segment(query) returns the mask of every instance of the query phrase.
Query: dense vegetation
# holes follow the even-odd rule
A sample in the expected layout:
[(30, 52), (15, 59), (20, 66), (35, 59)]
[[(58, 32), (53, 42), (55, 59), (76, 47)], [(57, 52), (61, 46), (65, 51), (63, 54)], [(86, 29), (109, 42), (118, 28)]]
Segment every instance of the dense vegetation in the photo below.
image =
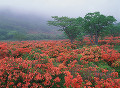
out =
[(96, 12), (92, 13), (87, 13), (84, 18), (80, 17), (76, 18), (63, 17), (53, 16), (51, 17), (55, 20), (51, 21), (48, 21), (48, 24), (51, 25), (59, 27), (61, 31), (63, 31), (66, 35), (71, 41), (71, 44), (76, 38), (81, 37), (83, 37), (83, 33), (85, 35), (91, 36), (90, 37), (91, 44), (95, 44), (98, 45), (98, 39), (99, 37), (103, 37), (107, 35), (119, 36), (120, 34), (120, 23), (116, 24), (115, 25), (116, 19), (112, 16), (106, 16), (102, 14), (99, 13), (101, 12)]
[(91, 46), (90, 42), (89, 37), (85, 37), (83, 41), (83, 42), (78, 41), (74, 41), (72, 45), (69, 40), (61, 40), (57, 41), (53, 40), (45, 41), (24, 41), (4, 42), (0, 42), (0, 87), (3, 88), (8, 88), (6, 87), (13, 88), (119, 88), (120, 86), (120, 48), (116, 48), (120, 46), (120, 37), (107, 37), (103, 40), (98, 41), (100, 45), (98, 46)]
[[(11, 16), (6, 19), (7, 16), (1, 14), (0, 27), (0, 40), (8, 40), (6, 39), (14, 40), (28, 40), (26, 41), (0, 41), (0, 88), (119, 88), (120, 86), (120, 23), (115, 23), (116, 19), (112, 16), (105, 16), (97, 12), (93, 12), (95, 13), (90, 13), (86, 14), (84, 18), (80, 17), (76, 18), (63, 17), (53, 16), (54, 21), (48, 21), (48, 24), (56, 26), (60, 28), (60, 31), (63, 31), (68, 39), (62, 40), (44, 40), (38, 41), (41, 39), (57, 39), (63, 38), (60, 36), (56, 38), (56, 35), (52, 36), (49, 34), (55, 34), (48, 31), (50, 33), (46, 34), (47, 29), (43, 32), (36, 34), (37, 30), (32, 30), (42, 28), (39, 24), (39, 20), (36, 26), (36, 20), (30, 20), (25, 18), (17, 22), (15, 16)], [(29, 34), (28, 32), (34, 32), (36, 33)], [(14, 21), (11, 17), (14, 17)]]

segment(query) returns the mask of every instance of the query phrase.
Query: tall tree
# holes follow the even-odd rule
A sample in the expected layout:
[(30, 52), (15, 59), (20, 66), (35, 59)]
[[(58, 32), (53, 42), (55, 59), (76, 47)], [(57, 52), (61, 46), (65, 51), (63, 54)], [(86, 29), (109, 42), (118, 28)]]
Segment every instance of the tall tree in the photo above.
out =
[(79, 18), (75, 18), (63, 17), (53, 16), (51, 17), (55, 20), (53, 21), (48, 21), (48, 24), (51, 25), (59, 27), (60, 32), (61, 31), (65, 31), (64, 32), (71, 41), (72, 44), (74, 40), (78, 35), (79, 33), (80, 35), (80, 24), (82, 23), (83, 19), (84, 18), (78, 17)]
[(108, 31), (113, 25), (116, 20), (113, 16), (106, 16), (99, 13), (101, 12), (96, 12), (92, 13), (89, 13), (85, 15), (84, 20), (84, 25), (83, 25), (85, 32), (89, 34), (90, 36), (90, 40), (92, 44), (94, 44), (98, 45), (98, 38), (102, 33), (106, 33), (106, 31)]

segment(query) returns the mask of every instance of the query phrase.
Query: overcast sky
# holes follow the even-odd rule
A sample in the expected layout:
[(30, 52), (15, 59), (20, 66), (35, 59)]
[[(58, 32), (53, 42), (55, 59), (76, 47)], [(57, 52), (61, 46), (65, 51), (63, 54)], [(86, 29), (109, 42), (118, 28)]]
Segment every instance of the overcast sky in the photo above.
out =
[(7, 8), (18, 11), (19, 12), (31, 12), (35, 14), (39, 14), (51, 16), (64, 16), (73, 17), (77, 17), (79, 16), (84, 17), (84, 15), (90, 12), (93, 12), (98, 11), (103, 14), (106, 15), (111, 15), (115, 17), (116, 19), (120, 21), (120, 0), (0, 0), (0, 8)]

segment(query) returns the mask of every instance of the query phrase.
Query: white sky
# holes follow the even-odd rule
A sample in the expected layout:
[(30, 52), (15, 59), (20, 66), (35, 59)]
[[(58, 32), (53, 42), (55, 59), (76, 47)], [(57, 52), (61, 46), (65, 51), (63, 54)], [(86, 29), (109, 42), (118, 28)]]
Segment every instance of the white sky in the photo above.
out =
[(64, 16), (73, 17), (77, 17), (81, 16), (84, 17), (84, 15), (90, 12), (93, 12), (98, 11), (103, 14), (106, 15), (111, 15), (113, 16), (120, 21), (120, 0), (0, 0), (0, 8), (7, 8), (15, 10), (19, 12), (31, 12), (37, 14), (42, 14), (50, 16)]

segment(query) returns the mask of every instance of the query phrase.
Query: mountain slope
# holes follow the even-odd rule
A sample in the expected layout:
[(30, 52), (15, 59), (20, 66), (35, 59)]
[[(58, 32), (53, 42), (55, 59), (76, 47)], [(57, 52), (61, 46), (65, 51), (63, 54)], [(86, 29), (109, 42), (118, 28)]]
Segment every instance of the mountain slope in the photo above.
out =
[(41, 36), (46, 35), (44, 36), (48, 35), (46, 36), (50, 35), (54, 35), (55, 38), (55, 35), (61, 35), (62, 33), (63, 32), (59, 32), (58, 33), (57, 28), (53, 27), (47, 25), (47, 21), (51, 19), (46, 18), (48, 17), (43, 16), (39, 16), (31, 14), (17, 13), (9, 11), (1, 10), (0, 11), (0, 37), (1, 41), (2, 39), (4, 40), (13, 38), (13, 35), (16, 33), (27, 35), (35, 35), (44, 34)]

